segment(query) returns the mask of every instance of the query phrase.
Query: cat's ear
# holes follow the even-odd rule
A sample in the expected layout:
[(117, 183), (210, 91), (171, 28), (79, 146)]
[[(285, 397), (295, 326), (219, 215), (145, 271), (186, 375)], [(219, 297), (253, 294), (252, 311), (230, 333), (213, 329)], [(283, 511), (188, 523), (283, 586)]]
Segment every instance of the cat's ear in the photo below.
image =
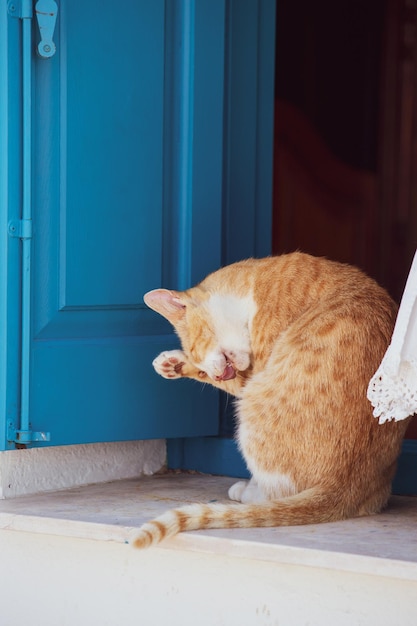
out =
[(147, 306), (163, 316), (171, 322), (175, 322), (184, 316), (185, 308), (185, 304), (181, 299), (181, 295), (179, 292), (163, 289), (156, 289), (146, 293), (144, 296), (144, 301)]

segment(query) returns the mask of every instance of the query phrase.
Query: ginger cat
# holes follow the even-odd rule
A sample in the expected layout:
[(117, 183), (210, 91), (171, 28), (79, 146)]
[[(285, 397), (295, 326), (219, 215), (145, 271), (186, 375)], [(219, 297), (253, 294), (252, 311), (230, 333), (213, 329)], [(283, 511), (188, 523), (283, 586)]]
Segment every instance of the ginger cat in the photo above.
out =
[(197, 286), (183, 292), (158, 289), (145, 294), (145, 303), (172, 323), (181, 341), (183, 350), (164, 351), (152, 362), (156, 372), (168, 379), (187, 377), (210, 383), (237, 397), (237, 441), (252, 477), (249, 482), (239, 481), (229, 489), (229, 497), (242, 504), (194, 504), (170, 511), (141, 527), (133, 543), (135, 547), (144, 548), (178, 532), (195, 529), (297, 525), (332, 521), (377, 513), (386, 505), (407, 420), (378, 425), (366, 396), (367, 385), (382, 359), (391, 338), (397, 307), (386, 292), (373, 280), (354, 267), (299, 253), (239, 262), (212, 273)]

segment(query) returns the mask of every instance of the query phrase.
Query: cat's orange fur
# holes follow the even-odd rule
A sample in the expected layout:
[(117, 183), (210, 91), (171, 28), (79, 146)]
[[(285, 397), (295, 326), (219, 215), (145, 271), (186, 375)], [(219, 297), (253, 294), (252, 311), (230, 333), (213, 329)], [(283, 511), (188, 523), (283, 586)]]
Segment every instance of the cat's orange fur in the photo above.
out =
[(210, 275), (197, 286), (184, 292), (156, 290), (144, 295), (146, 304), (167, 318), (175, 328), (184, 349), (163, 353), (153, 361), (156, 371), (167, 378), (189, 377), (215, 385), (237, 397), (237, 440), (252, 477), (248, 485), (242, 480), (230, 488), (229, 496), (242, 504), (196, 504), (170, 511), (141, 527), (134, 541), (136, 547), (143, 548), (181, 531), (194, 529), (296, 525), (332, 521), (379, 512), (387, 503), (407, 420), (378, 425), (366, 396), (368, 381), (375, 372), (390, 341), (397, 309), (395, 304), (382, 288), (356, 268), (300, 253), (243, 261), (223, 268)]

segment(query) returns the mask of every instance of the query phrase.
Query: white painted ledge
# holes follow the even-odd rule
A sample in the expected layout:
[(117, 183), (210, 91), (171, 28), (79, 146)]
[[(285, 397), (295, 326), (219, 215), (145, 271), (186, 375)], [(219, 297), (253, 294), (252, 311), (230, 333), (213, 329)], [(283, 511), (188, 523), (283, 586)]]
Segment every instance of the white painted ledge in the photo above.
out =
[(133, 441), (26, 449), (0, 452), (0, 499), (13, 498), (17, 496), (67, 489), (78, 486), (124, 479), (153, 474), (164, 465), (166, 458), (166, 445), (164, 440), (150, 440), (148, 441)]
[(214, 530), (185, 533), (148, 550), (139, 551), (126, 544), (142, 522), (169, 508), (193, 501), (223, 500), (233, 478), (181, 474), (158, 474), (154, 476), (87, 486), (64, 491), (0, 500), (0, 575), (4, 602), (1, 611), (1, 623), (10, 626), (20, 626), (30, 620), (31, 626), (120, 626), (160, 626), (167, 623), (177, 626), (302, 626), (392, 626), (396, 624), (417, 624), (417, 545), (415, 540), (417, 524), (417, 498), (393, 498), (387, 511), (380, 515), (335, 523), (286, 528)]
[[(170, 550), (211, 554), (291, 565), (298, 565), (410, 581), (417, 585), (417, 545), (415, 538), (417, 523), (417, 498), (393, 497), (387, 510), (379, 515), (332, 523), (280, 528), (215, 530), (183, 533), (150, 550)], [(0, 529), (51, 535), (71, 538), (128, 543), (139, 525), (170, 508), (196, 501), (225, 500), (228, 488), (235, 478), (170, 473), (154, 476), (95, 485), (59, 492), (28, 496), (0, 502)]]

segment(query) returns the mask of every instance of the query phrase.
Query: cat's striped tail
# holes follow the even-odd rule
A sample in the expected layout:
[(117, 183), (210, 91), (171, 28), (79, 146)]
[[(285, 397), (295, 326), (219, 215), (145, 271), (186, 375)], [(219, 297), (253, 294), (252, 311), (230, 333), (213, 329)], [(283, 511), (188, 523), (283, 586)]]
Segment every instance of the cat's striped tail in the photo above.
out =
[(158, 543), (163, 540), (184, 531), (215, 528), (245, 528), (287, 526), (319, 523), (339, 520), (354, 516), (357, 512), (346, 510), (341, 505), (341, 500), (334, 495), (326, 494), (312, 488), (284, 499), (260, 504), (222, 504), (218, 503), (203, 504), (197, 503), (170, 510), (153, 520), (142, 525), (138, 530), (132, 541), (133, 546), (140, 549), (146, 548)]

